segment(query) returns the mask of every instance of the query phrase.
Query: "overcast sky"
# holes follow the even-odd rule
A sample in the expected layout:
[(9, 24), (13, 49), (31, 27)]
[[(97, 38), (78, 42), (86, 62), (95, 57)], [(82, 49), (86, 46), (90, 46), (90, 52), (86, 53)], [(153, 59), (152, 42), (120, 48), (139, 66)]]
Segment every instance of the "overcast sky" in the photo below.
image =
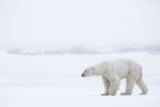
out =
[(62, 47), (78, 45), (101, 47), (109, 46), (130, 45), (139, 45), (143, 46), (150, 45), (159, 45), (160, 39), (160, 0), (0, 0), (0, 48), (17, 47), (58, 47), (58, 46)]

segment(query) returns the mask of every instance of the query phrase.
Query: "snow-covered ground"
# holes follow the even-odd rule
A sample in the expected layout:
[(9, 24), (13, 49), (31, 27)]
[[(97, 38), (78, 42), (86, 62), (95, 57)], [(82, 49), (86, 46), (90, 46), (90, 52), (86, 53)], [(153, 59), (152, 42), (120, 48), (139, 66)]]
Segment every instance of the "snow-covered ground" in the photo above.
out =
[[(120, 54), (82, 55), (67, 55), (34, 56), (8, 55), (0, 55), (0, 107), (115, 107), (119, 106), (128, 107), (160, 107), (160, 54), (136, 53), (120, 53)], [(138, 95), (140, 92), (140, 90), (136, 85), (132, 96), (120, 96), (119, 93), (125, 91), (125, 80), (122, 80), (120, 89), (116, 96), (100, 96), (104, 91), (102, 82), (101, 77), (95, 77), (83, 78), (80, 76), (84, 69), (88, 66), (107, 60), (119, 59), (120, 58), (126, 58), (133, 59), (140, 63), (143, 67), (144, 73), (144, 80), (149, 88), (149, 93), (145, 96)]]

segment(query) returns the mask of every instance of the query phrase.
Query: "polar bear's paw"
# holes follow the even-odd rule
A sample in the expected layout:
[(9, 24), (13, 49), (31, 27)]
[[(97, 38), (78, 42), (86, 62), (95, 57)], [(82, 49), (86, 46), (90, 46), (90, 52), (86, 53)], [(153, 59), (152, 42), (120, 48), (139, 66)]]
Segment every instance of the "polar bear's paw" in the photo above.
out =
[(116, 91), (114, 90), (113, 90), (109, 92), (109, 95), (115, 96), (116, 95)]
[(138, 95), (147, 95), (147, 93), (145, 92), (143, 92)]
[(102, 94), (100, 95), (102, 96), (109, 96), (109, 93), (104, 93)]
[(121, 93), (121, 95), (131, 95), (131, 93), (129, 93), (123, 92), (125, 93)]

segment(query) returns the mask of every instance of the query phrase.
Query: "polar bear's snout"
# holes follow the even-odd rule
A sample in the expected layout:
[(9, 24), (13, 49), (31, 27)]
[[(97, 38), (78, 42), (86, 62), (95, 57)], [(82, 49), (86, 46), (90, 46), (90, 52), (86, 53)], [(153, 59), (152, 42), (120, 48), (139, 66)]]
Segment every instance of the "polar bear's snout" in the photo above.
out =
[(84, 73), (80, 75), (83, 77), (85, 77)]
[(88, 71), (86, 69), (81, 75), (82, 77), (86, 77), (85, 73)]

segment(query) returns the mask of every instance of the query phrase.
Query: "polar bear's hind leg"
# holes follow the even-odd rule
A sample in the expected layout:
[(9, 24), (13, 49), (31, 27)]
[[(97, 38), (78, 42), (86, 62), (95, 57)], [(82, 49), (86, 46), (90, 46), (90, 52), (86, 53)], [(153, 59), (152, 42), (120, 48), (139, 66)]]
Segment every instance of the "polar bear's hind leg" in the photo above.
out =
[(148, 89), (143, 80), (141, 76), (136, 82), (136, 83), (138, 86), (142, 91), (143, 92), (139, 94), (141, 95), (146, 95), (148, 93)]

